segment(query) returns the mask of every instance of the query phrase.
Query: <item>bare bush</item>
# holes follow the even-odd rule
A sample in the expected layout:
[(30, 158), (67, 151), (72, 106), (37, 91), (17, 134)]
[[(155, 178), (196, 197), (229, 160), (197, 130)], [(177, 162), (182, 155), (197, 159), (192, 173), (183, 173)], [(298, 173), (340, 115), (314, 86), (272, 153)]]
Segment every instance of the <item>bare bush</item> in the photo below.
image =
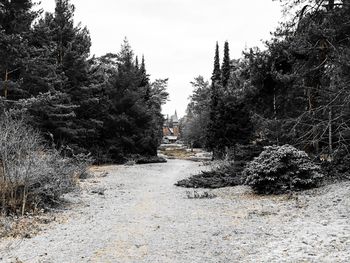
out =
[(45, 147), (42, 138), (38, 132), (32, 128), (28, 127), (22, 119), (13, 119), (7, 112), (1, 116), (0, 124), (0, 201), (2, 214), (7, 214), (11, 213), (23, 215), (26, 212), (34, 212), (40, 208), (46, 208), (54, 205), (58, 203), (61, 196), (70, 191), (76, 186), (77, 179), (81, 173), (86, 171), (87, 166), (87, 162), (81, 162), (79, 157), (73, 158), (65, 158), (60, 155), (59, 151)]

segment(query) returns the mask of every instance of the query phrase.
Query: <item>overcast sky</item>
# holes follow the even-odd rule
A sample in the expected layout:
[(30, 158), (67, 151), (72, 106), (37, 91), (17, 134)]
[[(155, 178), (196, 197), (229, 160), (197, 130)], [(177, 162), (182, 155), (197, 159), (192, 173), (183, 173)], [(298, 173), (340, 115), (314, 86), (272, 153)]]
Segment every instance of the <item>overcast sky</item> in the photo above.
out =
[[(202, 75), (208, 80), (211, 75), (216, 41), (218, 40), (222, 59), (223, 45), (225, 40), (229, 41), (231, 58), (239, 58), (245, 47), (259, 46), (263, 47), (261, 40), (270, 39), (270, 32), (275, 29), (282, 17), (279, 1), (265, 0), (98, 0), (74, 0), (70, 2), (76, 6), (75, 22), (80, 22), (89, 29), (92, 40), (91, 54), (102, 55), (108, 52), (118, 53), (123, 39), (127, 37), (135, 53), (140, 56), (144, 53), (146, 62), (146, 68), (152, 79), (161, 78), (169, 78), (169, 86), (170, 100), (163, 108), (163, 114), (173, 114), (175, 108), (180, 116), (184, 115), (189, 96), (192, 90), (190, 83), (195, 76)], [(41, 6), (46, 11), (54, 11), (55, 0), (42, 0)]]

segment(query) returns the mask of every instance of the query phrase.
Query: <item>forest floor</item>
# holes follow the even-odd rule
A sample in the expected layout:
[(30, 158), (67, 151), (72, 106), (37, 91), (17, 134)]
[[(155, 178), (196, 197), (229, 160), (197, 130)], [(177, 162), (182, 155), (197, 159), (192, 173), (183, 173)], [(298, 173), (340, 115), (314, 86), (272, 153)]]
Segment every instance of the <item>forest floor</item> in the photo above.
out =
[[(350, 262), (350, 182), (338, 183), (292, 195), (268, 196), (257, 196), (247, 187), (241, 186), (211, 190), (196, 189), (197, 194), (191, 190), (173, 186), (177, 181), (206, 168), (199, 163), (183, 160), (169, 160), (168, 163), (127, 166), (107, 166), (94, 168), (96, 177), (82, 181), (80, 192), (71, 194), (66, 197), (70, 202), (70, 207), (57, 215), (58, 219), (48, 224), (36, 235), (30, 238), (5, 238), (0, 240), (0, 262), (123, 262), (278, 262)], [(212, 198), (194, 199), (198, 195)], [(208, 191), (209, 195), (202, 194)]]

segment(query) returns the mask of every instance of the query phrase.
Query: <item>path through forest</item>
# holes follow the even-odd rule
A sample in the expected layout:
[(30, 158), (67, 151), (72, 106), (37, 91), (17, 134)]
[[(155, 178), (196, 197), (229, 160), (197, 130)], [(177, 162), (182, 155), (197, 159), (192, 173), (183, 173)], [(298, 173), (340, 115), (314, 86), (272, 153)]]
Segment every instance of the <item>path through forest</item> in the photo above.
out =
[[(82, 183), (82, 190), (80, 194), (73, 194), (69, 198), (74, 204), (60, 216), (66, 218), (65, 222), (51, 224), (36, 236), (28, 239), (7, 239), (0, 241), (0, 254), (3, 262), (170, 262), (350, 262), (350, 183), (337, 184), (314, 190), (305, 192), (297, 196), (280, 196), (264, 197), (253, 195), (247, 187), (224, 188), (212, 191), (218, 197), (211, 199), (188, 199), (185, 189), (174, 186), (176, 181), (204, 168), (198, 163), (180, 160), (169, 160), (168, 163), (131, 166), (108, 166), (96, 169), (97, 177), (89, 179)], [(99, 176), (102, 171), (109, 171), (108, 175), (104, 177)]]

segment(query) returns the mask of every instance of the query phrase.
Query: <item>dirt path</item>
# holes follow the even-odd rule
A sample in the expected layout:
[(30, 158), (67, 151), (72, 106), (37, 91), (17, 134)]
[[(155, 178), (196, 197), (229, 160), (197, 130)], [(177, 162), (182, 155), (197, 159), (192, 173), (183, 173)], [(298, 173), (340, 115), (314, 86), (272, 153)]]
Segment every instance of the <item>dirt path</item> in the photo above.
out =
[(11, 239), (0, 241), (0, 254), (3, 262), (33, 262), (197, 262), (350, 262), (350, 183), (344, 183), (306, 192), (291, 198), (287, 196), (259, 197), (254, 195), (245, 187), (228, 188), (212, 191), (219, 197), (212, 199), (187, 199), (186, 190), (172, 185), (178, 180), (184, 178), (201, 169), (198, 163), (171, 159), (168, 163), (134, 166), (112, 166), (103, 168), (109, 172), (109, 176), (89, 180), (83, 184), (83, 193), (69, 198), (77, 204), (61, 215), (68, 218), (65, 223), (55, 223), (35, 237), (23, 240)]

